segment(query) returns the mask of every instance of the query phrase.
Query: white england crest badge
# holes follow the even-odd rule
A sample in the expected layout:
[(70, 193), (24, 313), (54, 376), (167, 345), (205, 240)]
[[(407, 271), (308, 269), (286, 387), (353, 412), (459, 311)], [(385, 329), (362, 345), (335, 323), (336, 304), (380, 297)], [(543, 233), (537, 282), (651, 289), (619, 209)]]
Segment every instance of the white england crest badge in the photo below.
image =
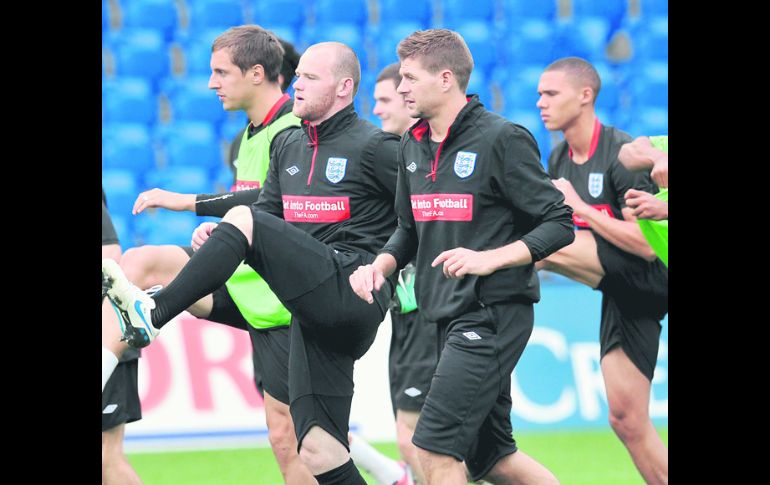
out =
[(333, 183), (337, 183), (344, 178), (346, 169), (347, 159), (343, 158), (338, 158), (330, 157), (327, 162), (326, 171), (326, 176), (329, 181)]
[(588, 186), (588, 190), (590, 195), (595, 198), (602, 194), (603, 188), (603, 173), (589, 173)]
[(462, 178), (466, 178), (473, 173), (475, 166), (475, 162), (477, 154), (472, 152), (465, 152), (461, 151), (457, 153), (454, 165), (454, 170), (458, 177)]

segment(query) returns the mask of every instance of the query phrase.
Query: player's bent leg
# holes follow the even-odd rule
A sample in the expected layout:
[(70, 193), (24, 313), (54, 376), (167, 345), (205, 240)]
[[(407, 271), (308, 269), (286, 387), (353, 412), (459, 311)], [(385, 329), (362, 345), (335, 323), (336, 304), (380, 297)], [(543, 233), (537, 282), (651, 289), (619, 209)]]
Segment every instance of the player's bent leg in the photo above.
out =
[(467, 480), (465, 468), (462, 462), (451, 456), (436, 453), (417, 447), (417, 455), (428, 485), (467, 485)]
[(651, 422), (649, 415), (650, 382), (631, 361), (621, 347), (616, 347), (608, 352), (601, 361), (601, 366), (606, 388), (609, 407), (609, 419), (611, 426), (628, 450), (638, 470), (648, 484), (668, 484), (668, 458), (666, 448)]
[(576, 231), (574, 242), (535, 264), (536, 268), (554, 272), (587, 285), (594, 289), (598, 286), (605, 274), (599, 260), (595, 238), (589, 230)]
[(339, 467), (346, 463), (350, 458), (348, 450), (335, 438), (330, 434), (318, 426), (312, 426), (302, 441), (299, 455), (303, 462), (308, 468), (312, 474), (316, 476)]
[(520, 450), (505, 456), (498, 461), (483, 479), (494, 484), (507, 484), (512, 483), (526, 485), (526, 484), (541, 485), (555, 485), (559, 484), (558, 479), (544, 466)]
[(297, 441), (291, 416), (289, 410), (289, 406), (274, 398), (268, 393), (264, 391), (264, 401), (269, 440), (286, 485), (304, 485), (317, 483), (309, 469), (304, 465), (297, 452)]
[(120, 261), (122, 269), (129, 281), (142, 289), (146, 289), (156, 285), (167, 286), (176, 276), (190, 259), (186, 251), (179, 246), (171, 245), (162, 245), (158, 246), (146, 245), (127, 250)]
[(252, 212), (249, 206), (237, 206), (229, 210), (222, 219), (222, 222), (226, 222), (231, 224), (238, 228), (243, 233), (247, 240), (250, 247), (252, 245), (253, 235), (253, 230), (254, 222)]
[(106, 431), (102, 432), (102, 481), (104, 485), (120, 484), (131, 485), (141, 485), (142, 481), (128, 462), (123, 452), (124, 424), (121, 424)]
[(419, 461), (417, 453), (418, 449), (412, 442), (412, 439), (420, 413), (416, 411), (410, 411), (397, 409), (396, 416), (396, 430), (398, 447), (402, 458), (409, 466), (419, 482), (420, 483), (425, 483), (426, 479)]

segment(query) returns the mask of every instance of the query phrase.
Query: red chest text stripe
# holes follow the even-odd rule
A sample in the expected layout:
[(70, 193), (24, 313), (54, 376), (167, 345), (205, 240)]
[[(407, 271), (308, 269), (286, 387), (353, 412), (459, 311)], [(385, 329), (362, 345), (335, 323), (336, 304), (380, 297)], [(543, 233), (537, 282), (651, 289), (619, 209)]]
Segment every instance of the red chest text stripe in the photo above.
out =
[(344, 221), (350, 218), (349, 197), (329, 197), (307, 196), (298, 196), (282, 195), (283, 204), (284, 220), (291, 222), (322, 223), (331, 223)]
[(415, 221), (471, 221), (473, 218), (473, 194), (422, 194), (422, 195), (411, 195), (411, 205)]
[(260, 188), (260, 181), (252, 181), (236, 180), (235, 184), (231, 188), (231, 192), (246, 190), (256, 189)]
[[(609, 204), (598, 204), (590, 206), (595, 209), (607, 215), (611, 218), (615, 218)], [(585, 220), (573, 213), (573, 222), (575, 226), (586, 228), (590, 227), (588, 223)]]

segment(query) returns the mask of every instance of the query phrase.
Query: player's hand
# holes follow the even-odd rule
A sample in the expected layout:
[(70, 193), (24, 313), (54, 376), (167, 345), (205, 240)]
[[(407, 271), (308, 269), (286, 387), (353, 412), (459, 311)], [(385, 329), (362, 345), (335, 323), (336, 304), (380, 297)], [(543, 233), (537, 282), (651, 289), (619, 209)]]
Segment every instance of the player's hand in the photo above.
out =
[(630, 189), (624, 194), (626, 205), (631, 208), (634, 216), (641, 219), (663, 220), (668, 219), (668, 203), (660, 200), (656, 198), (651, 194), (647, 192), (634, 189)]
[(384, 283), (385, 278), (382, 272), (372, 264), (360, 266), (350, 275), (349, 280), (351, 286), (356, 295), (368, 303), (373, 303), (373, 298), (372, 291), (379, 291)]
[(552, 182), (556, 188), (561, 191), (565, 198), (565, 203), (571, 207), (575, 213), (580, 213), (589, 206), (581, 199), (581, 198), (575, 190), (571, 182), (563, 178), (553, 179)]
[(176, 211), (195, 211), (195, 194), (184, 194), (167, 191), (159, 188), (153, 188), (139, 194), (134, 204), (132, 212), (135, 215), (140, 213), (146, 209), (158, 207)]
[(218, 223), (208, 222), (203, 222), (194, 230), (192, 236), (191, 245), (194, 251), (197, 251), (206, 241), (210, 236), (212, 231), (217, 227)]
[(430, 265), (434, 268), (443, 262), (443, 272), (445, 277), (453, 279), (460, 279), (468, 274), (484, 276), (495, 272), (495, 267), (491, 262), (489, 256), (483, 251), (475, 251), (460, 247), (445, 251), (438, 255)]
[(657, 160), (656, 160), (653, 168), (650, 174), (653, 181), (657, 184), (659, 188), (668, 188), (668, 156), (664, 157), (661, 157)]

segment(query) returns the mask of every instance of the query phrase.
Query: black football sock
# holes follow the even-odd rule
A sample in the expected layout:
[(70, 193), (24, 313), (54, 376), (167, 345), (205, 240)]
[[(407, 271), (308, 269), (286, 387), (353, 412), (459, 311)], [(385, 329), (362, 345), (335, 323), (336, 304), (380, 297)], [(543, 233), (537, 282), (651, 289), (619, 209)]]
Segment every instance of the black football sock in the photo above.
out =
[(366, 483), (356, 467), (352, 459), (351, 458), (348, 462), (334, 469), (316, 476), (315, 477), (320, 485), (366, 485)]
[(212, 293), (226, 282), (245, 258), (248, 247), (248, 240), (238, 228), (228, 222), (222, 222), (212, 232), (208, 240), (195, 252), (190, 260), (171, 283), (153, 296), (157, 307), (151, 311), (152, 325), (159, 329), (174, 317), (205, 296)]

